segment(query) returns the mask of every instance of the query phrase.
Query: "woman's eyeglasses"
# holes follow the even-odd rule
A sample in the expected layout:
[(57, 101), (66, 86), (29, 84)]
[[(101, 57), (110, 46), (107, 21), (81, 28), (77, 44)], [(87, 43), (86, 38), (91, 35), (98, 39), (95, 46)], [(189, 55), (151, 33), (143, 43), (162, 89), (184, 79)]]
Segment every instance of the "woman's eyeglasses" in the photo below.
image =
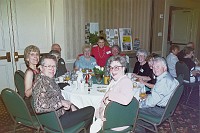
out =
[(117, 71), (118, 71), (120, 67), (124, 67), (122, 66), (115, 66), (113, 67), (109, 66), (109, 70), (112, 71), (112, 70)]

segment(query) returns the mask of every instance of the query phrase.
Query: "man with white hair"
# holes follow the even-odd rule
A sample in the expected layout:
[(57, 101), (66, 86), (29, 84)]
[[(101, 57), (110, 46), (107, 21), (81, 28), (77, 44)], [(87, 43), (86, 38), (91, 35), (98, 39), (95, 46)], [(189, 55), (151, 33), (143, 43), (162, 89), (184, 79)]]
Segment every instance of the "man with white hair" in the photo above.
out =
[[(161, 57), (156, 57), (153, 61), (153, 72), (157, 77), (156, 83), (153, 88), (151, 92), (144, 100), (141, 104), (140, 106), (139, 113), (144, 114), (152, 115), (156, 117), (160, 117), (163, 115), (164, 111), (169, 99), (179, 84), (180, 83), (167, 72), (167, 65), (165, 59)], [(141, 132), (145, 132), (144, 130)], [(138, 123), (140, 122), (139, 120)], [(139, 130), (138, 132), (140, 132)], [(141, 127), (140, 128), (141, 130)], [(137, 132), (137, 129), (136, 130)]]

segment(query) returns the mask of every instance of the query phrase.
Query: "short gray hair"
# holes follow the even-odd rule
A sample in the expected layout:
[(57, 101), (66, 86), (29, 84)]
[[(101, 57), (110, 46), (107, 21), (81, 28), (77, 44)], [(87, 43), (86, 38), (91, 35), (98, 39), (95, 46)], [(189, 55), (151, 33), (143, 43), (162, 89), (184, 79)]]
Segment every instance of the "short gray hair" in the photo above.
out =
[(152, 61), (157, 63), (158, 62), (162, 63), (163, 66), (167, 67), (167, 65), (166, 60), (162, 57), (157, 57), (153, 59), (154, 60)]
[(111, 56), (108, 61), (108, 66), (110, 66), (110, 65), (113, 61), (117, 61), (124, 67), (126, 67), (126, 62), (127, 64), (125, 56), (115, 55), (117, 56)]
[(41, 58), (40, 61), (40, 65), (44, 65), (44, 60), (46, 59), (50, 59), (54, 60), (57, 65), (57, 60), (55, 56), (53, 55), (48, 54), (44, 54)]
[(137, 51), (136, 56), (140, 55), (138, 54), (142, 54), (146, 57), (145, 58), (148, 56), (148, 52), (144, 49), (140, 49), (138, 50)]

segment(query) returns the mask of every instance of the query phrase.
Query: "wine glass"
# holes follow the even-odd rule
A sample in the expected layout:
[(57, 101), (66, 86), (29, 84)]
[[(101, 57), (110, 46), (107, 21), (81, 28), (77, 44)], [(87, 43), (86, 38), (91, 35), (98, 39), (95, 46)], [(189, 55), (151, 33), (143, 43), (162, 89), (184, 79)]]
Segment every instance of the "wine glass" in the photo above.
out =
[(67, 85), (70, 85), (68, 82), (70, 79), (70, 75), (68, 71), (65, 75), (65, 79), (67, 82)]
[(73, 71), (71, 74), (71, 80), (73, 85), (73, 81), (76, 81), (78, 76), (76, 73), (76, 72)]

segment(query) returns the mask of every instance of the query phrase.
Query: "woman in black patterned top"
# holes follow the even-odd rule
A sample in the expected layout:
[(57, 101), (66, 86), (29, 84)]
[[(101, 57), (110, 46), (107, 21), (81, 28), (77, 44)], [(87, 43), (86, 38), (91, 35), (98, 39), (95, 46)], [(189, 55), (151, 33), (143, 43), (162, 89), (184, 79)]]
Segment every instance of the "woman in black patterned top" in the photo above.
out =
[(42, 74), (37, 75), (35, 79), (35, 83), (33, 87), (33, 94), (32, 94), (34, 102), (34, 108), (36, 113), (43, 113), (47, 112), (56, 111), (57, 115), (58, 115), (63, 128), (68, 128), (73, 126), (83, 121), (85, 121), (85, 125), (86, 129), (91, 125), (94, 113), (94, 108), (90, 106), (81, 109), (77, 109), (70, 101), (64, 99), (62, 95), (61, 96), (61, 91), (59, 87), (54, 80), (54, 76), (56, 71), (56, 60), (55, 56), (51, 55), (44, 55), (41, 59), (40, 67), (41, 73)]
[(137, 58), (138, 61), (135, 63), (135, 66), (133, 71), (133, 75), (135, 78), (142, 79), (146, 81), (147, 81), (151, 80), (150, 76), (152, 73), (152, 69), (150, 69), (150, 68), (147, 61), (146, 62), (146, 58), (148, 55), (147, 51), (144, 49), (139, 49), (136, 54)]

